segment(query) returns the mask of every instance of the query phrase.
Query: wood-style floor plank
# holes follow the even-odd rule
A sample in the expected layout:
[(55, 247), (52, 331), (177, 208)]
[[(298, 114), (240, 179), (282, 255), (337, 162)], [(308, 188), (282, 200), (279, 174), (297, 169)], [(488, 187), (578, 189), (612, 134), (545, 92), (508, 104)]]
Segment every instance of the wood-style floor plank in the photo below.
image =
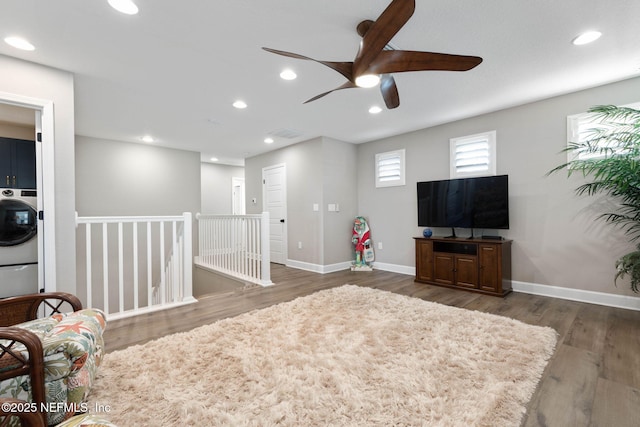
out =
[[(558, 333), (559, 339), (555, 353), (547, 366), (523, 420), (523, 426), (640, 426), (640, 335), (638, 331), (640, 312), (619, 309), (520, 293), (512, 293), (502, 298), (416, 283), (411, 276), (382, 271), (360, 272), (343, 271), (329, 274), (318, 274), (273, 264), (272, 279), (275, 285), (267, 288), (253, 286), (231, 289), (226, 285), (215, 293), (201, 297), (197, 303), (169, 310), (109, 322), (105, 335), (105, 348), (110, 352), (177, 332), (186, 331), (205, 324), (304, 296), (317, 291), (347, 284), (371, 287), (449, 305), (510, 317), (530, 324), (553, 327)], [(215, 289), (215, 283), (205, 283), (203, 289)]]
[(591, 418), (591, 425), (596, 426), (635, 427), (640, 426), (640, 390), (609, 380), (599, 378), (596, 390)]

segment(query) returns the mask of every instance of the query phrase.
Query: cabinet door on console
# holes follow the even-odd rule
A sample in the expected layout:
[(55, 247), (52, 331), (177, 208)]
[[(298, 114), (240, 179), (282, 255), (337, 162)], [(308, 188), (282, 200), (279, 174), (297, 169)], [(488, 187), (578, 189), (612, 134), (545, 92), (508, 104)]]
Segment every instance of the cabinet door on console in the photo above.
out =
[(433, 279), (433, 245), (431, 240), (416, 240), (416, 270), (417, 280), (432, 281)]
[(438, 283), (446, 285), (455, 285), (455, 256), (450, 253), (442, 253), (438, 252), (434, 253), (433, 280)]
[(500, 256), (500, 249), (497, 245), (481, 244), (479, 247), (480, 269), (480, 276), (479, 285), (480, 289), (489, 291), (498, 292), (501, 284), (501, 278), (500, 267), (501, 263)]
[(478, 264), (476, 256), (462, 255), (455, 255), (455, 271), (456, 285), (458, 286), (470, 288), (477, 288), (478, 280)]

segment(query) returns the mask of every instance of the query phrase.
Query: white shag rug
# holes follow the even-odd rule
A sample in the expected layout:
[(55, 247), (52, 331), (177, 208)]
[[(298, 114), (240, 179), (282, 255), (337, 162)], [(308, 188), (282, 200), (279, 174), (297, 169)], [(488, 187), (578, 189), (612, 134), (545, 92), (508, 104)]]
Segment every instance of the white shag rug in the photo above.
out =
[(110, 412), (101, 414), (122, 427), (145, 426), (412, 426), (421, 425), (456, 426), (518, 426), (556, 343), (556, 332), (550, 328), (528, 325), (509, 318), (446, 306), (388, 292), (350, 285), (345, 285), (287, 302), (115, 352), (106, 355), (90, 397), (90, 407), (109, 405)]

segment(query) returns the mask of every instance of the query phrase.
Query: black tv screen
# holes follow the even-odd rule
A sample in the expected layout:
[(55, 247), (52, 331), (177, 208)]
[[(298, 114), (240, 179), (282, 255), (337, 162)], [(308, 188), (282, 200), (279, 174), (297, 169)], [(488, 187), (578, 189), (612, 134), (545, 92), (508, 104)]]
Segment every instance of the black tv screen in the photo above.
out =
[(450, 227), (488, 229), (509, 229), (508, 180), (508, 175), (493, 176), (467, 178), (422, 182), (417, 182), (418, 220), (418, 226), (431, 227)]

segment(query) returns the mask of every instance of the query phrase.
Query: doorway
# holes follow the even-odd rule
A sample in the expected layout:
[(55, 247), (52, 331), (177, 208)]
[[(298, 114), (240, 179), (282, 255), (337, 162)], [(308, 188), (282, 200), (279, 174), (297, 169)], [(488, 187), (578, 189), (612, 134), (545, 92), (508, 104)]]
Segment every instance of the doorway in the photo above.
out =
[(232, 177), (232, 215), (246, 215), (245, 192), (245, 182), (244, 178)]
[(287, 232), (286, 215), (287, 211), (286, 188), (286, 164), (281, 164), (268, 167), (262, 169), (263, 189), (263, 211), (269, 212), (269, 221), (270, 257), (272, 263), (285, 264), (287, 257)]
[[(54, 163), (54, 121), (53, 102), (9, 93), (0, 92), (0, 119), (5, 121), (18, 120), (13, 114), (29, 116), (29, 120), (33, 125), (32, 137), (35, 141), (36, 171), (36, 194), (35, 209), (37, 213), (37, 278), (37, 290), (51, 292), (57, 290), (56, 279), (55, 232)], [(47, 209), (45, 215), (45, 205)]]

